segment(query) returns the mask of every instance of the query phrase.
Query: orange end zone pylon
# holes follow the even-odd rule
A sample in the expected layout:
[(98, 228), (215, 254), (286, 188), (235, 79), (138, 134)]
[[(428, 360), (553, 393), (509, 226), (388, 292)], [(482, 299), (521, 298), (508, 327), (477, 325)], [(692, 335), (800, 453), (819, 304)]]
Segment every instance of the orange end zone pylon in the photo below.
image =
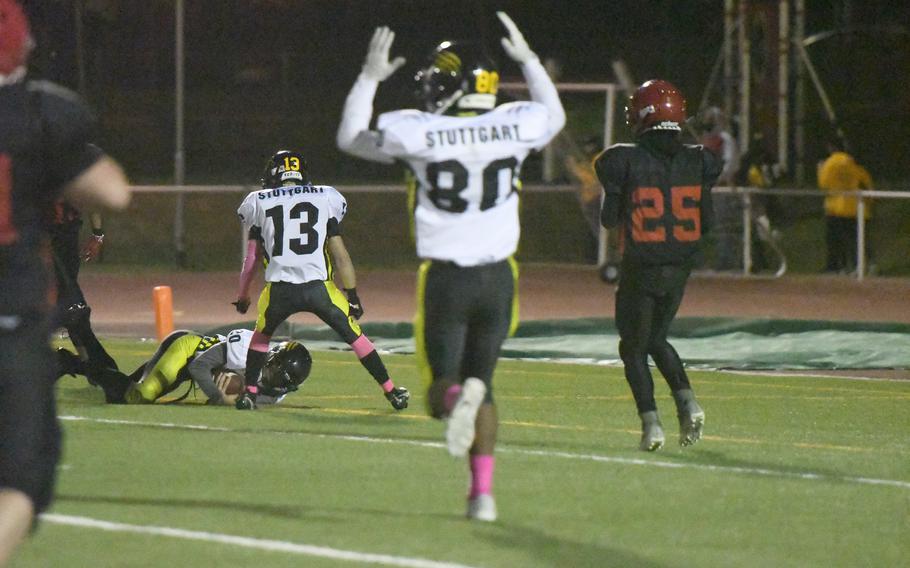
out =
[(173, 306), (172, 291), (169, 286), (157, 286), (153, 288), (153, 308), (155, 317), (156, 331), (159, 342), (161, 341), (174, 330), (173, 319)]

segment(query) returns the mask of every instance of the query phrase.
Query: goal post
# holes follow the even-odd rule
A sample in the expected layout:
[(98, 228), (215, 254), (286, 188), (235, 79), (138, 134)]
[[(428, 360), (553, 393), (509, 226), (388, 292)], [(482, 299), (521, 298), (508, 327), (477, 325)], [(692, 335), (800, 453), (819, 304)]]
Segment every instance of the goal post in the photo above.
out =
[[(604, 149), (614, 144), (615, 128), (617, 91), (622, 90), (621, 85), (614, 83), (558, 82), (554, 84), (559, 93), (585, 93), (600, 94), (604, 98), (603, 127), (602, 135)], [(606, 265), (609, 242), (608, 231), (601, 226), (598, 237), (597, 256), (597, 266)], [(543, 180), (550, 183), (554, 178), (553, 167), (556, 151), (555, 146), (551, 143), (543, 151), (545, 164)], [(527, 84), (523, 82), (500, 82), (500, 89), (507, 91), (520, 91), (524, 92), (528, 90)]]

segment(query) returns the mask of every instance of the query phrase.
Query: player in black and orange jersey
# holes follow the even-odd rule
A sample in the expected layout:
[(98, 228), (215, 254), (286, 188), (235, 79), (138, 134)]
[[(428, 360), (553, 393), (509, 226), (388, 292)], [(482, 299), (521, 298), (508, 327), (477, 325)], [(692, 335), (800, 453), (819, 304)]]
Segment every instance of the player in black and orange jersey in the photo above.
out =
[(641, 85), (629, 99), (626, 119), (636, 138), (634, 143), (612, 145), (595, 161), (595, 169), (605, 192), (601, 221), (606, 228), (621, 226), (624, 248), (615, 306), (616, 325), (620, 336), (620, 353), (642, 423), (641, 450), (654, 451), (664, 444), (664, 436), (655, 401), (653, 380), (648, 365), (649, 354), (671, 388), (680, 424), (680, 445), (694, 444), (701, 436), (705, 415), (697, 401), (679, 355), (667, 340), (669, 327), (679, 308), (703, 233), (709, 229), (712, 213), (710, 192), (723, 166), (716, 155), (700, 146), (680, 143), (679, 133), (686, 118), (685, 99), (678, 89), (667, 81), (653, 80)]
[(78, 96), (54, 84), (26, 79), (26, 62), (32, 41), (27, 18), (16, 0), (0, 0), (0, 565), (4, 565), (31, 527), (36, 514), (48, 507), (52, 497), (56, 466), (60, 452), (60, 433), (54, 399), (55, 364), (50, 345), (50, 251), (47, 222), (56, 201), (62, 196), (79, 206), (124, 208), (130, 199), (127, 181), (119, 165), (89, 144), (93, 122), (90, 114)]

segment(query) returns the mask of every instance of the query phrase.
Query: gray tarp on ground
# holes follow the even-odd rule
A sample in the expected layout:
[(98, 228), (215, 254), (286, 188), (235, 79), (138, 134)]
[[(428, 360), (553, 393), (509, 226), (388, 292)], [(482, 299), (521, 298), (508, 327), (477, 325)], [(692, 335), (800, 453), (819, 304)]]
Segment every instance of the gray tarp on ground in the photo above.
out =
[[(754, 320), (719, 318), (679, 318), (671, 329), (671, 341), (688, 366), (704, 368), (805, 370), (810, 369), (877, 369), (910, 368), (910, 325), (902, 324), (792, 320)], [(514, 337), (506, 340), (503, 357), (598, 363), (619, 363), (618, 338), (613, 319), (591, 318), (587, 319), (536, 321), (523, 323)], [(414, 353), (414, 344), (411, 325), (407, 323), (365, 323), (362, 328), (380, 350), (395, 353)], [(298, 338), (313, 350), (346, 349), (346, 345), (326, 326), (284, 324), (275, 335)]]

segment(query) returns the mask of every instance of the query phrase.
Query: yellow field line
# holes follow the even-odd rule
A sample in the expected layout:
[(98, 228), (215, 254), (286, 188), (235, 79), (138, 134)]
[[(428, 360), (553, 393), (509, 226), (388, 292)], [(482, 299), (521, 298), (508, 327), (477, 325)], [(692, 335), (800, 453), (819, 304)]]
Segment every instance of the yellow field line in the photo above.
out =
[[(760, 439), (710, 435), (705, 435), (703, 439), (716, 442), (757, 445), (788, 446), (796, 448), (826, 450), (857, 453), (870, 452), (901, 453), (905, 452), (892, 448), (861, 447), (820, 443), (796, 442), (778, 442)], [(636, 429), (592, 427), (576, 425), (555, 424), (530, 421), (508, 420), (501, 420), (500, 425), (522, 428), (598, 433), (607, 432), (628, 434), (638, 436), (641, 431)], [(385, 411), (362, 409), (322, 408), (309, 408), (316, 411), (329, 414), (364, 416), (387, 416), (389, 412)], [(432, 420), (429, 416), (409, 413), (400, 413), (393, 416), (398, 419), (426, 421)], [(289, 411), (295, 408), (285, 405), (279, 405)]]

